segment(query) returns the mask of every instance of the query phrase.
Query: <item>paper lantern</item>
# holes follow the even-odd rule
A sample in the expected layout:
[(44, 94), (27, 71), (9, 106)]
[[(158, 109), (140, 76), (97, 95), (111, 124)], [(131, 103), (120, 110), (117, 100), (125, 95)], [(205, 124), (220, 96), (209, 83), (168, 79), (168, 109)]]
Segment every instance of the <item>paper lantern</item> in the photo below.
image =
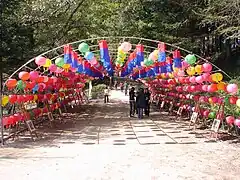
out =
[(236, 104), (240, 109), (240, 100), (239, 98), (236, 102)]
[(193, 67), (188, 67), (187, 70), (187, 74), (191, 76), (195, 74), (195, 68)]
[(57, 70), (57, 66), (55, 64), (51, 64), (49, 67), (49, 71), (51, 72), (55, 72)]
[(185, 59), (186, 62), (191, 65), (195, 64), (196, 60), (196, 57), (194, 55), (190, 54), (186, 56)]
[(211, 119), (217, 118), (216, 117), (216, 113), (214, 112), (210, 112), (208, 117)]
[(17, 84), (17, 80), (15, 79), (8, 79), (6, 83), (6, 86), (10, 89), (11, 89), (15, 88)]
[(217, 89), (217, 84), (212, 84), (208, 86), (208, 92), (215, 92), (219, 89)]
[(127, 52), (131, 50), (132, 48), (132, 47), (131, 43), (127, 42), (123, 42), (121, 45), (121, 49), (125, 52)]
[(217, 84), (217, 86), (218, 90), (222, 90), (225, 91), (226, 89), (226, 84), (223, 82), (221, 82)]
[(89, 45), (87, 43), (83, 42), (84, 43), (79, 44), (78, 50), (82, 53), (85, 53), (90, 51)]
[(23, 80), (24, 81), (28, 80), (30, 78), (30, 74), (27, 72), (23, 71), (19, 73), (19, 79)]
[(15, 103), (17, 99), (17, 95), (9, 95), (9, 103), (14, 104)]
[(24, 96), (22, 95), (17, 95), (17, 99), (16, 102), (20, 104), (24, 102)]
[(189, 78), (189, 80), (191, 83), (195, 83), (196, 81), (195, 77), (193, 76)]
[(208, 73), (204, 73), (201, 75), (204, 81), (208, 81), (210, 76), (210, 74)]
[(235, 119), (235, 120), (234, 124), (239, 127), (240, 127), (240, 117), (239, 119)]
[(2, 106), (4, 107), (8, 104), (9, 100), (9, 97), (5, 95), (2, 97)]
[(205, 110), (203, 113), (204, 118), (205, 117), (208, 117), (210, 112), (209, 110)]
[(36, 57), (35, 59), (35, 63), (39, 66), (42, 66), (46, 64), (46, 58), (44, 57), (38, 56), (40, 57)]
[(64, 64), (64, 58), (60, 57), (55, 60), (55, 63), (58, 67), (62, 67)]
[(65, 64), (61, 67), (64, 69), (69, 69), (70, 68), (70, 64)]
[(195, 72), (199, 74), (201, 74), (203, 72), (202, 67), (202, 65), (196, 65), (195, 68)]
[(204, 81), (203, 80), (202, 76), (197, 76), (196, 78), (196, 82), (200, 84)]
[(46, 62), (43, 66), (43, 67), (48, 68), (49, 68), (52, 63), (50, 59), (46, 59)]
[(230, 104), (236, 104), (236, 103), (238, 99), (239, 98), (233, 96), (229, 98), (229, 100)]
[(227, 124), (231, 125), (234, 124), (235, 118), (233, 116), (230, 116), (226, 117), (226, 120)]
[(233, 95), (237, 93), (238, 91), (238, 86), (235, 84), (231, 84), (227, 85), (227, 89), (226, 87), (228, 93), (232, 94)]
[(223, 77), (224, 76), (220, 73), (215, 73), (211, 75), (211, 77), (213, 81), (218, 83), (218, 82), (222, 81)]
[(28, 78), (32, 81), (34, 81), (39, 77), (39, 73), (36, 71), (31, 71), (29, 74), (30, 77)]
[(209, 63), (204, 63), (202, 66), (202, 70), (205, 72), (211, 72), (212, 70), (212, 65)]

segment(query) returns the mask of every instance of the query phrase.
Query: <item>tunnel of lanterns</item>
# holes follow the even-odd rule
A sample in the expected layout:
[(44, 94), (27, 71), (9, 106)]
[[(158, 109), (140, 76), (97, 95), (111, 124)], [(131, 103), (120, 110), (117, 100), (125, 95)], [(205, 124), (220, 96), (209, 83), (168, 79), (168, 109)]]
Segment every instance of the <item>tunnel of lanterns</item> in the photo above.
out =
[(133, 37), (101, 37), (82, 40), (60, 46), (44, 53), (28, 61), (14, 72), (6, 81), (3, 86), (2, 103), (1, 127), (2, 131), (2, 142), (10, 133), (12, 128), (21, 127), (25, 127), (28, 120), (34, 121), (50, 113), (60, 112), (74, 101), (79, 106), (83, 101), (83, 93), (86, 83), (95, 79), (102, 79), (106, 76), (128, 78), (141, 82), (150, 89), (154, 101), (170, 104), (189, 112), (198, 112), (201, 118), (210, 119), (219, 119), (230, 126), (240, 127), (240, 118), (235, 114), (228, 114), (224, 113), (224, 107), (220, 111), (218, 107), (223, 107), (227, 103), (234, 105), (236, 109), (240, 111), (240, 100), (238, 86), (236, 83), (227, 83), (224, 79), (230, 80), (230, 76), (215, 65), (205, 59), (182, 48), (164, 42), (141, 38)]

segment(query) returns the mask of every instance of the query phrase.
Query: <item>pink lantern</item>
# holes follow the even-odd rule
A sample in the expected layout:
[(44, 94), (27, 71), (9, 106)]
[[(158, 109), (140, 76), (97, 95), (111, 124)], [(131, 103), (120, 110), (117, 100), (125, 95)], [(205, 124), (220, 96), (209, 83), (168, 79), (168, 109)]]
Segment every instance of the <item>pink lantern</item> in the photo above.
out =
[(238, 86), (235, 84), (231, 84), (227, 85), (227, 92), (233, 95), (237, 93), (238, 91)]
[(209, 110), (205, 110), (203, 113), (204, 118), (205, 117), (209, 117), (208, 116), (210, 112)]
[(239, 127), (240, 127), (240, 118), (237, 119), (236, 118), (234, 124)]
[(208, 73), (203, 73), (202, 75), (203, 81), (208, 81), (210, 76), (210, 74)]
[(193, 76), (189, 78), (189, 79), (191, 83), (195, 83), (196, 81), (195, 77)]
[(39, 56), (35, 58), (35, 62), (38, 66), (42, 66), (46, 64), (46, 58), (44, 57)]
[(51, 64), (49, 67), (49, 71), (51, 72), (55, 72), (57, 70), (57, 66), (55, 64)]
[(179, 70), (177, 74), (177, 76), (183, 77), (184, 75), (185, 77), (185, 73), (184, 70)]
[(32, 81), (36, 80), (39, 76), (39, 73), (36, 71), (32, 71), (29, 73), (30, 77), (31, 82)]
[(226, 117), (226, 120), (227, 124), (231, 125), (234, 124), (235, 118), (233, 116), (230, 116)]
[(218, 102), (218, 98), (216, 97), (212, 97), (212, 99), (211, 97), (212, 101), (214, 104)]
[(58, 67), (57, 68), (55, 72), (55, 73), (59, 74), (63, 72), (64, 70)]
[(211, 72), (212, 70), (212, 65), (209, 63), (204, 63), (202, 66), (203, 71), (206, 72)]
[(202, 88), (203, 91), (207, 92), (208, 90), (208, 85), (203, 85)]
[(190, 86), (190, 91), (192, 92), (196, 91), (196, 87), (194, 86)]
[(200, 84), (204, 81), (203, 80), (202, 76), (197, 76), (196, 78), (196, 82)]
[(182, 68), (185, 69), (190, 66), (185, 60), (183, 61), (182, 62)]
[(150, 59), (154, 61), (156, 61), (158, 57), (156, 56), (155, 55), (153, 51), (151, 54), (150, 52), (149, 59)]
[(93, 65), (97, 65), (98, 63), (97, 59), (95, 57), (93, 58), (89, 61), (91, 65), (92, 64)]

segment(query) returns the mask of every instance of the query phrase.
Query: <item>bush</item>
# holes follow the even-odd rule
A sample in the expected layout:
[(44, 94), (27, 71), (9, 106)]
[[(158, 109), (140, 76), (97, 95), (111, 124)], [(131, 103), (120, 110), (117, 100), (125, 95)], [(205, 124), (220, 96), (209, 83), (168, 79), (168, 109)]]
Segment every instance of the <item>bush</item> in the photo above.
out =
[(99, 84), (95, 86), (93, 86), (92, 91), (92, 99), (103, 98), (104, 94), (104, 90), (106, 87), (106, 85), (104, 84)]

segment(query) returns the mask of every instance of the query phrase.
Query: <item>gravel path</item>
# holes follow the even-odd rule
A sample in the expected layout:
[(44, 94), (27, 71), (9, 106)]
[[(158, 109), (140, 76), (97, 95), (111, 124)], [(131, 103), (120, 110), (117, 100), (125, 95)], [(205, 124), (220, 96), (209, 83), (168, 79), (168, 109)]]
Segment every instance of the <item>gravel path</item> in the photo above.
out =
[(41, 137), (32, 143), (28, 134), (21, 135), (16, 142), (11, 142), (3, 148), (0, 148), (0, 179), (21, 180), (33, 179), (50, 180), (48, 179), (69, 180), (127, 179), (125, 180), (138, 179), (148, 180), (157, 179), (208, 179), (220, 180), (223, 179), (235, 180), (239, 179), (240, 173), (240, 143), (234, 144), (229, 141), (222, 142), (218, 141), (214, 141), (209, 138), (209, 132), (197, 130), (194, 132), (188, 128), (188, 123), (183, 121), (174, 121), (170, 117), (158, 112), (152, 112), (150, 118), (139, 121), (135, 118), (128, 118), (128, 106), (125, 104), (127, 97), (122, 98), (122, 94), (118, 92), (113, 92), (111, 99), (113, 100), (107, 105), (97, 101), (79, 108), (71, 109), (69, 113), (65, 113), (63, 117), (66, 123), (61, 123), (56, 120), (55, 127), (50, 128), (45, 125), (38, 128), (38, 133)]

